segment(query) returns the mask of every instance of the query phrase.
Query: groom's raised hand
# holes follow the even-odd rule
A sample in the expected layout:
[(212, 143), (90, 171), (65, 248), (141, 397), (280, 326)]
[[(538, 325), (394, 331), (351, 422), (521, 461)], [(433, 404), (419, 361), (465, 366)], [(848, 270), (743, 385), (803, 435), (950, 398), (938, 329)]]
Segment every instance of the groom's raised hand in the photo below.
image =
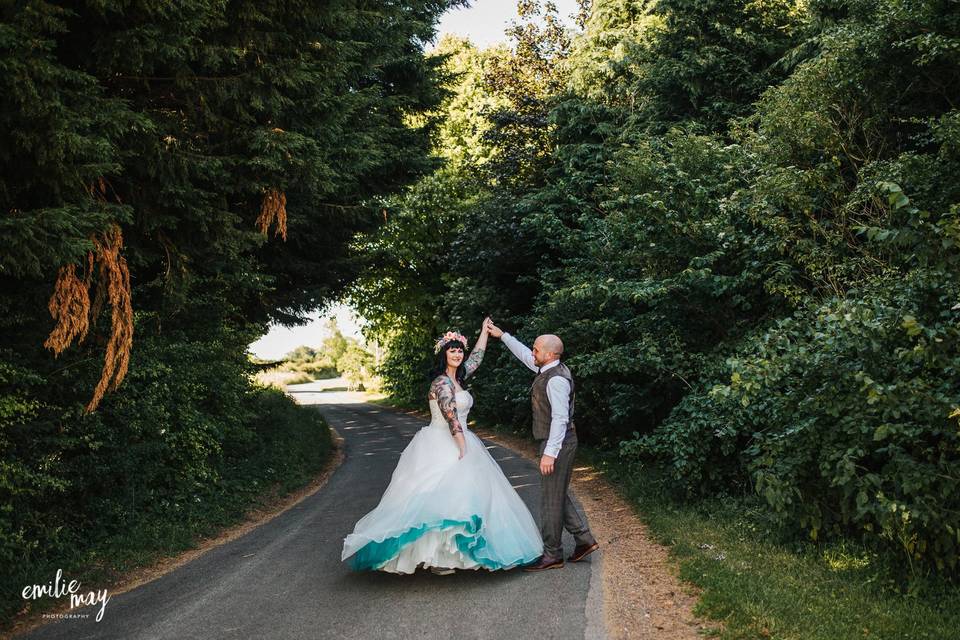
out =
[(492, 320), (488, 318), (486, 321), (488, 330), (490, 335), (495, 338), (499, 338), (503, 335), (503, 331), (493, 324)]

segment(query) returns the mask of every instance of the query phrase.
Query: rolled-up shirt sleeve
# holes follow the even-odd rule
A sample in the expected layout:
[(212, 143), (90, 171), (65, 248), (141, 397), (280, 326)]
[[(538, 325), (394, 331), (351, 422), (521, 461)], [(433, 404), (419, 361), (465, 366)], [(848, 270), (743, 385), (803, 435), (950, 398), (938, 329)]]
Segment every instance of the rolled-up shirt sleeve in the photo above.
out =
[(501, 337), (501, 340), (504, 344), (511, 352), (518, 359), (530, 369), (536, 372), (539, 370), (534, 361), (532, 351), (515, 338), (508, 333), (504, 332)]
[(553, 376), (547, 383), (547, 393), (551, 408), (551, 422), (548, 439), (544, 449), (544, 454), (554, 458), (558, 457), (569, 423), (569, 405), (570, 385), (567, 379), (560, 376)]

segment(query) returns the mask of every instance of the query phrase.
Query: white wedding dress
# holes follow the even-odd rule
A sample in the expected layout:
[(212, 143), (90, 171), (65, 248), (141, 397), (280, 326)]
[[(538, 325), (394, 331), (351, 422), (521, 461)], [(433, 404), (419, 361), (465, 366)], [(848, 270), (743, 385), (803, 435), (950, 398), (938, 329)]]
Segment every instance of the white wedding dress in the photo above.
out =
[(466, 454), (459, 460), (459, 450), (436, 400), (430, 399), (431, 422), (417, 433), (402, 453), (389, 484), (377, 506), (357, 522), (353, 532), (344, 539), (342, 561), (352, 556), (351, 565), (356, 570), (372, 569), (395, 573), (412, 574), (418, 567), (464, 569), (507, 569), (534, 561), (542, 554), (542, 538), (532, 515), (478, 436), (467, 428), (467, 416), (474, 400), (468, 391), (460, 390), (455, 393), (457, 413), (466, 443)]

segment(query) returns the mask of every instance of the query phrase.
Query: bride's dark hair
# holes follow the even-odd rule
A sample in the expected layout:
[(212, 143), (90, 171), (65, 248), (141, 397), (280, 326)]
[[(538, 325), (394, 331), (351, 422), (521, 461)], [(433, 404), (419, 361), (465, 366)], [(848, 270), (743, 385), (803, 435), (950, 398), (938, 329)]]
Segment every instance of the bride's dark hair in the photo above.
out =
[(452, 348), (458, 348), (462, 349), (464, 353), (464, 357), (456, 372), (456, 380), (461, 389), (466, 389), (467, 385), (465, 376), (466, 372), (465, 363), (468, 356), (467, 351), (463, 342), (456, 340), (451, 340), (445, 343), (435, 357), (434, 364), (429, 373), (429, 379), (431, 383), (438, 376), (445, 374), (447, 367), (447, 351)]

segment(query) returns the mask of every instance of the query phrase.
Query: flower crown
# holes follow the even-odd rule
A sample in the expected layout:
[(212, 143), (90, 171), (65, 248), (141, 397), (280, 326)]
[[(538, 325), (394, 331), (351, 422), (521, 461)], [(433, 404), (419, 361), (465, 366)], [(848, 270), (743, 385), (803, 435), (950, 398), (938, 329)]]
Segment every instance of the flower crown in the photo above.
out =
[(451, 341), (459, 341), (463, 343), (465, 348), (467, 347), (468, 341), (463, 335), (458, 332), (448, 331), (435, 343), (435, 353), (439, 353), (445, 344)]

